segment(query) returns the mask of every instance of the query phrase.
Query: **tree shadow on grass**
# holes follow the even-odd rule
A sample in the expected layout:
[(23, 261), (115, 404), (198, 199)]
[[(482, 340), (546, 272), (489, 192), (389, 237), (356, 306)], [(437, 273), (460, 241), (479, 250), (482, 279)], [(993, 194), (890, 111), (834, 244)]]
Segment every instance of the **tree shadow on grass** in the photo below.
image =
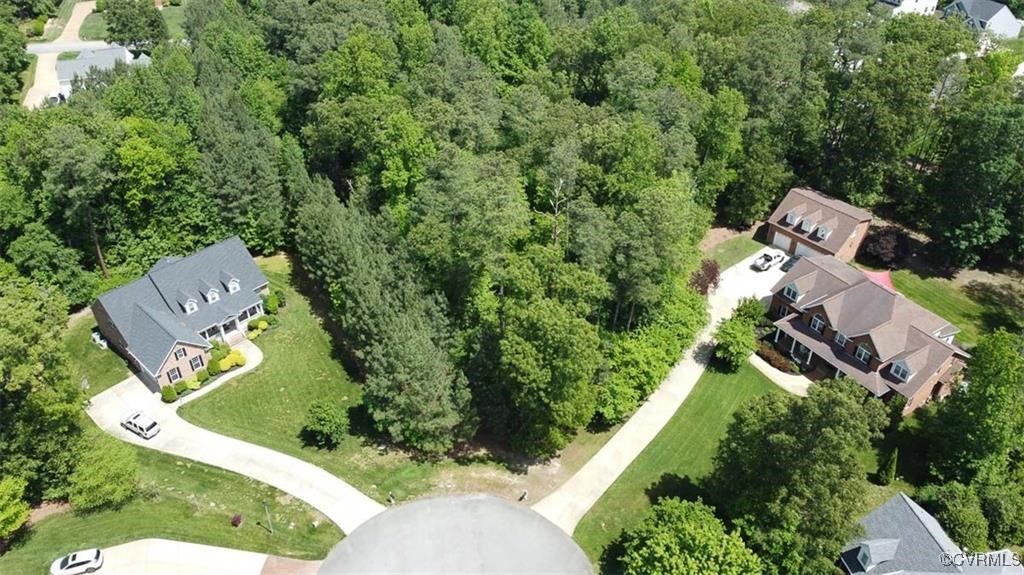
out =
[[(896, 431), (888, 432), (881, 441), (876, 442), (876, 447), (881, 455), (879, 461), (880, 465), (895, 447), (899, 449), (896, 472), (897, 478), (901, 479), (914, 486), (921, 486), (927, 483), (930, 477), (930, 471), (928, 461), (928, 455), (931, 449), (931, 441), (926, 430), (933, 426), (931, 410), (920, 409), (911, 417), (904, 418)], [(878, 479), (877, 474), (871, 480), (877, 483)]]
[(991, 331), (1001, 328), (1012, 330), (1018, 330), (1024, 328), (1024, 288), (1024, 282), (1007, 283), (995, 283), (972, 280), (963, 289), (967, 296), (982, 306), (981, 322), (986, 330)]

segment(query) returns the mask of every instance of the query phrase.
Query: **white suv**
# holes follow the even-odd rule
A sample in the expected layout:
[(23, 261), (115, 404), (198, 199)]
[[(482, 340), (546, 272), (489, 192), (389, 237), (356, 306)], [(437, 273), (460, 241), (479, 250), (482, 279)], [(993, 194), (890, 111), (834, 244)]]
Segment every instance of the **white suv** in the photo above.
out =
[(145, 415), (141, 412), (136, 412), (125, 419), (121, 424), (124, 428), (145, 439), (150, 439), (160, 432), (160, 427), (155, 421)]

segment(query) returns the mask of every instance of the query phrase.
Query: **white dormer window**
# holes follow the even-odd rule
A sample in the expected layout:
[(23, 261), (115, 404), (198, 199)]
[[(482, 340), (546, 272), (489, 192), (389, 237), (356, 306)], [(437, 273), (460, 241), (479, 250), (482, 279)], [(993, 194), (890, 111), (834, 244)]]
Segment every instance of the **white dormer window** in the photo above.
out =
[(820, 334), (824, 330), (826, 323), (819, 314), (815, 314), (810, 324), (812, 329)]
[(196, 300), (190, 298), (185, 304), (185, 310), (186, 314), (190, 314), (194, 313), (198, 310), (198, 306)]
[(214, 303), (219, 301), (219, 295), (218, 291), (214, 289), (210, 289), (206, 295), (206, 299), (208, 303)]
[(798, 217), (797, 219), (797, 214), (793, 211), (788, 211), (785, 216), (785, 222), (790, 225), (796, 224)]
[(910, 375), (908, 367), (901, 361), (900, 362), (896, 362), (891, 365), (890, 370), (894, 377), (902, 381), (907, 381)]
[(820, 239), (827, 239), (832, 230), (825, 226), (820, 226), (816, 231), (816, 236)]
[(868, 364), (871, 356), (871, 352), (865, 345), (861, 344), (857, 348), (855, 352), (855, 357), (863, 363)]
[(233, 294), (239, 291), (240, 289), (239, 281), (236, 279), (232, 279), (228, 284), (227, 290), (229, 294)]
[(800, 224), (801, 231), (805, 232), (809, 232), (814, 226), (814, 222), (808, 219), (804, 219)]
[(870, 555), (868, 551), (867, 547), (862, 545), (858, 552), (857, 558), (859, 563), (862, 567), (866, 568), (870, 566)]
[(834, 342), (841, 347), (845, 347), (847, 341), (847, 337), (843, 334), (837, 331), (834, 337)]
[(793, 284), (790, 284), (785, 287), (783, 291), (783, 295), (787, 298), (793, 301), (796, 301), (799, 295), (798, 291)]

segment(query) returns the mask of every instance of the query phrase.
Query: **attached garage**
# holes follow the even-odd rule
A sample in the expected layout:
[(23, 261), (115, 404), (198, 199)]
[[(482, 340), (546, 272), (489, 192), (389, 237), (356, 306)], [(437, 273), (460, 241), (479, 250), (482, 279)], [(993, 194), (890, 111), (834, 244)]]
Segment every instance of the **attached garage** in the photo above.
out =
[(783, 233), (776, 231), (773, 236), (772, 240), (772, 244), (776, 247), (780, 248), (788, 253), (790, 250), (791, 238)]
[(818, 251), (807, 245), (801, 242), (797, 242), (795, 252), (796, 255), (804, 256), (825, 255), (829, 255), (824, 252)]

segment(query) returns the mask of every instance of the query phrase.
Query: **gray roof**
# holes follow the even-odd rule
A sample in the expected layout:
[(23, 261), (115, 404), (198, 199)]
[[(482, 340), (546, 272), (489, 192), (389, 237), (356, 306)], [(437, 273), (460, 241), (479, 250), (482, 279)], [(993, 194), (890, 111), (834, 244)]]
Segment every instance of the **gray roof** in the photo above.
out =
[(140, 63), (145, 64), (149, 62), (149, 57), (143, 54), (137, 58), (133, 58), (129, 50), (121, 46), (110, 46), (112, 47), (95, 50), (82, 50), (74, 60), (58, 60), (56, 65), (58, 81), (64, 83), (69, 82), (76, 77), (87, 77), (92, 69), (105, 70), (113, 69), (118, 62), (126, 62), (130, 64)]
[(957, 8), (961, 5), (969, 17), (989, 20), (1002, 10), (1009, 8), (1004, 4), (989, 0), (958, 0), (951, 5)]
[[(163, 257), (140, 279), (102, 294), (98, 300), (126, 342), (128, 349), (150, 373), (156, 374), (176, 342), (190, 343), (206, 347), (211, 344), (197, 334), (205, 329), (225, 321), (247, 308), (260, 302), (259, 292), (268, 282), (239, 238), (235, 236), (183, 258)], [(231, 278), (238, 279), (240, 290), (233, 294), (228, 294), (227, 285)], [(219, 301), (207, 303), (206, 294), (211, 288), (218, 291)], [(190, 299), (196, 302), (198, 310), (190, 315), (185, 312), (185, 304)]]
[[(850, 575), (885, 575), (890, 574), (911, 575), (931, 575), (945, 573), (958, 573), (970, 575), (1021, 575), (1024, 570), (1018, 567), (972, 566), (943, 565), (943, 553), (953, 555), (963, 552), (939, 525), (938, 521), (904, 493), (899, 493), (860, 520), (865, 535), (853, 541), (845, 547), (840, 557), (840, 563)], [(870, 565), (862, 565), (858, 556), (862, 546), (870, 559)], [(1006, 555), (1007, 551), (998, 551), (987, 554), (991, 556)]]
[(1010, 9), (1004, 4), (990, 0), (956, 0), (945, 7), (943, 11), (945, 18), (954, 15), (962, 15), (971, 27), (986, 30), (1001, 37), (1015, 38), (1020, 34), (1021, 26)]
[(351, 533), (331, 551), (319, 569), (319, 575), (384, 573), (393, 574), (565, 574), (592, 575), (593, 571), (589, 560), (568, 534), (528, 507), (487, 495), (461, 495), (423, 499), (392, 508), (372, 518)]

